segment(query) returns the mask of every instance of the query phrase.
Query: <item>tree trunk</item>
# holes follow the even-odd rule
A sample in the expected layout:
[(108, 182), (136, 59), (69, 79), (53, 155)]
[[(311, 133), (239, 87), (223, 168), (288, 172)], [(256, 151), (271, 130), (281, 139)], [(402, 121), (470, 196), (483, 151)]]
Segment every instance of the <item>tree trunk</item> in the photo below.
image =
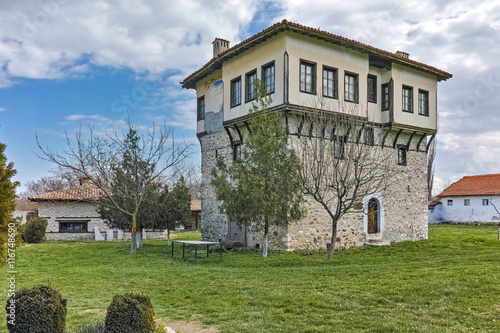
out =
[(167, 235), (168, 245), (171, 245), (170, 233), (170, 229), (167, 229)]
[(334, 252), (335, 247), (336, 243), (337, 229), (337, 220), (333, 219), (332, 222), (332, 234), (329, 251), (328, 250), (328, 255), (327, 259), (329, 260), (331, 259)]
[(268, 250), (268, 236), (269, 238), (268, 231), (268, 227), (267, 222), (265, 223), (264, 232), (263, 250), (263, 257), (267, 258)]
[(138, 232), (136, 235), (136, 248), (139, 249), (141, 247), (142, 243), (142, 232), (140, 228)]
[(135, 254), (136, 252), (136, 234), (132, 233), (131, 236), (131, 249), (130, 254)]
[(130, 254), (135, 254), (137, 249), (136, 239), (137, 229), (136, 222), (137, 222), (136, 218), (136, 214), (133, 214), (132, 217), (132, 221), (133, 223), (131, 233), (131, 250)]

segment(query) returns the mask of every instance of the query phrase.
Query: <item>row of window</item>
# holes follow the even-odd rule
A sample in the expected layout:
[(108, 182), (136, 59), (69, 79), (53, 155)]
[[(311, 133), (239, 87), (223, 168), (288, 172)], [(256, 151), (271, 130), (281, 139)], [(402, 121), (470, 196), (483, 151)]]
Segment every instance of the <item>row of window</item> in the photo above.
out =
[[(261, 79), (265, 87), (266, 94), (272, 94), (275, 90), (275, 65), (273, 61), (261, 67)], [(256, 96), (256, 91), (257, 69), (255, 69), (245, 74), (245, 102), (249, 102), (254, 100)], [(240, 105), (242, 100), (241, 96), (242, 94), (242, 81), (241, 76), (232, 80), (230, 84), (230, 105), (233, 107)], [(205, 117), (205, 97), (203, 96), (198, 98), (197, 107), (197, 120), (203, 120)]]
[[(302, 60), (300, 63), (300, 91), (311, 94), (316, 94), (316, 64)], [(338, 69), (331, 67), (323, 66), (323, 97), (338, 99)], [(344, 100), (350, 102), (359, 103), (359, 75), (351, 72), (345, 71), (344, 76)], [(261, 78), (264, 83), (267, 95), (275, 92), (275, 66), (274, 61), (261, 67)], [(249, 102), (255, 100), (255, 82), (257, 78), (257, 68), (245, 74), (245, 91), (244, 89), (245, 102)], [(242, 104), (242, 78), (239, 76), (231, 81), (230, 86), (230, 106), (234, 107)], [(413, 86), (402, 85), (402, 111), (414, 113), (413, 98)], [(418, 115), (429, 116), (429, 92), (418, 88)], [(377, 103), (377, 76), (369, 74), (367, 78), (367, 96), (368, 102)], [(389, 110), (392, 98), (391, 94), (390, 83), (385, 83), (381, 85), (381, 111)], [(198, 120), (203, 120), (205, 116), (205, 97), (198, 98), (197, 113)]]
[[(488, 206), (489, 204), (489, 199), (482, 199), (482, 206)], [(448, 201), (447, 199), (447, 206), (453, 206), (454, 202), (454, 200), (453, 199), (449, 199)], [(463, 205), (466, 206), (470, 206), (470, 199), (464, 199)]]
[[(333, 140), (334, 140), (334, 158), (344, 158), (344, 148), (346, 140), (346, 136), (335, 136)], [(398, 165), (406, 166), (407, 162), (406, 154), (407, 154), (407, 146), (398, 146)], [(368, 127), (364, 129), (364, 143), (368, 145), (374, 145), (374, 132), (372, 127)], [(242, 146), (241, 142), (233, 143), (233, 160), (235, 161), (241, 159)]]
[[(305, 93), (316, 94), (316, 64), (314, 63), (302, 60), (300, 64), (300, 91)], [(323, 75), (322, 79), (323, 85), (323, 89), (322, 96), (331, 98), (338, 99), (338, 69), (323, 65)], [(346, 71), (344, 73), (344, 101), (359, 103), (359, 74)], [(418, 109), (420, 115), (429, 116), (429, 92), (419, 88), (418, 93)], [(368, 102), (377, 103), (377, 76), (369, 74), (367, 78), (367, 96)], [(402, 107), (403, 111), (409, 112), (413, 112), (413, 88), (409, 86), (403, 85), (402, 100), (403, 98)], [(389, 82), (381, 85), (382, 93), (382, 98), (381, 107), (382, 111), (389, 110), (391, 98)]]
[[(265, 87), (266, 94), (274, 93), (275, 89), (275, 66), (274, 61), (265, 65), (261, 69), (261, 79)], [(256, 87), (255, 83), (257, 79), (257, 68), (245, 75), (245, 102), (249, 102), (254, 100), (256, 96)], [(231, 93), (230, 98), (230, 106), (233, 107), (240, 105), (242, 101), (241, 97), (242, 93), (242, 81), (241, 76), (232, 80), (230, 89)]]

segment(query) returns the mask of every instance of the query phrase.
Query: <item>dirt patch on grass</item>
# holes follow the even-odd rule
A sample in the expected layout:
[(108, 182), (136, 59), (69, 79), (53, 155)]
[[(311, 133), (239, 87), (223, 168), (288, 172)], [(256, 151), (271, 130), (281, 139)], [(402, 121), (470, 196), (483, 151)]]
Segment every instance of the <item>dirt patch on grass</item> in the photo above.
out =
[(94, 313), (100, 315), (106, 314), (106, 310), (100, 309), (86, 309), (88, 310), (80, 311), (79, 314), (90, 313)]
[[(157, 324), (161, 324), (167, 327), (169, 327), (176, 331), (176, 333), (221, 333), (216, 327), (203, 328), (202, 323), (195, 321), (191, 321), (189, 322), (185, 321), (181, 321), (175, 322), (168, 318), (162, 318), (157, 320)], [(201, 315), (194, 315), (190, 318), (194, 320), (203, 316)]]

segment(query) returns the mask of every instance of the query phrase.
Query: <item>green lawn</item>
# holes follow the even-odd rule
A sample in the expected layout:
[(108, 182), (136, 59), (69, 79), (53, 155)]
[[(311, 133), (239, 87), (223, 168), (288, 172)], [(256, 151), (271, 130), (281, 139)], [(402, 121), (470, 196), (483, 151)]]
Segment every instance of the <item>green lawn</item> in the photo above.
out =
[[(188, 250), (189, 260), (172, 259), (166, 241), (149, 241), (134, 255), (129, 255), (129, 244), (124, 242), (49, 242), (19, 247), (17, 255), (17, 287), (27, 287), (50, 280), (68, 300), (67, 326), (72, 333), (81, 323), (104, 318), (106, 309), (114, 294), (133, 290), (148, 293), (154, 305), (156, 317), (190, 321), (192, 317), (206, 325), (216, 326), (223, 332), (436, 332), (459, 331), (500, 332), (500, 243), (497, 239), (497, 227), (483, 227), (444, 225), (431, 227), (428, 241), (398, 243), (384, 247), (366, 247), (336, 252), (332, 261), (326, 261), (326, 252), (271, 253), (267, 259), (254, 252), (224, 252), (222, 263), (215, 252), (196, 266), (192, 261), (194, 255)], [(199, 238), (199, 233), (182, 233), (177, 239), (187, 236), (192, 239)], [(7, 290), (7, 279), (0, 279), (1, 290)], [(1, 322), (0, 330), (5, 331), (5, 322)], [(4, 291), (1, 301), (5, 305), (6, 295)], [(3, 275), (7, 274), (4, 266)]]

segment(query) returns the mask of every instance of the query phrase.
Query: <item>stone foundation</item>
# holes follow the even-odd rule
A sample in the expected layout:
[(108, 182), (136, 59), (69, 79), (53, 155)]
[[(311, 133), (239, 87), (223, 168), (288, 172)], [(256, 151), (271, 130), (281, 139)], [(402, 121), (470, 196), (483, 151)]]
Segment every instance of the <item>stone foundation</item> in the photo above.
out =
[[(366, 213), (360, 210), (346, 214), (338, 223), (336, 248), (346, 248), (361, 246), (371, 239), (390, 243), (411, 240), (427, 239), (427, 194), (426, 165), (427, 161), (425, 149), (426, 143), (425, 138), (417, 149), (418, 138), (410, 139), (410, 133), (404, 132), (398, 134), (394, 131), (385, 136), (384, 150), (390, 152), (390, 158), (394, 159), (394, 168), (399, 168), (400, 173), (390, 180), (391, 186), (383, 193), (376, 193), (376, 200), (381, 203), (380, 232), (376, 234), (368, 234)], [(202, 158), (202, 199), (201, 222), (202, 239), (211, 241), (226, 240), (228, 229), (228, 222), (226, 216), (220, 214), (215, 196), (210, 184), (210, 173), (216, 162), (216, 156), (224, 155), (227, 163), (232, 162), (232, 148), (227, 133), (221, 131), (214, 133), (204, 133), (200, 138)], [(277, 228), (273, 227), (270, 231), (270, 248), (284, 250), (307, 249), (326, 249), (331, 240), (332, 230), (331, 218), (320, 205), (310, 198), (306, 198), (307, 213), (303, 219), (286, 227)], [(263, 232), (258, 233), (247, 230), (246, 245), (250, 247), (261, 246), (263, 239)], [(400, 144), (406, 144), (410, 142), (406, 158), (407, 162), (405, 166), (397, 165), (397, 149), (392, 148)], [(290, 133), (294, 133), (298, 124), (297, 119), (289, 118)], [(365, 211), (370, 196), (362, 203)], [(377, 140), (381, 140), (382, 134), (379, 129)], [(246, 134), (244, 128), (240, 128), (244, 139)], [(293, 148), (294, 136), (290, 140)], [(233, 131), (233, 138), (239, 137)], [(381, 149), (376, 145), (373, 149)]]

